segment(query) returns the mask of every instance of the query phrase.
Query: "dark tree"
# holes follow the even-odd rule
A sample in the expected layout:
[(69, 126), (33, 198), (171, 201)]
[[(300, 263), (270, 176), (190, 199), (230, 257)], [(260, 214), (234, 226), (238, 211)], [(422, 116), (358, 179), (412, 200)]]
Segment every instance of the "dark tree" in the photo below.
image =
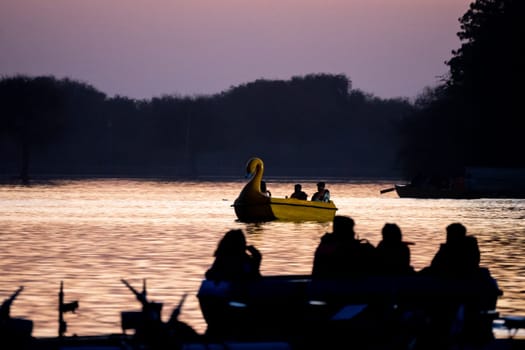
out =
[(522, 103), (523, 84), (525, 80), (524, 67), (525, 23), (523, 19), (525, 2), (521, 0), (477, 0), (471, 4), (468, 11), (459, 19), (461, 30), (458, 35), (462, 43), (459, 49), (452, 51), (452, 58), (445, 63), (449, 66), (449, 73), (441, 85), (422, 94), (416, 103), (417, 113), (405, 123), (404, 170), (410, 176), (419, 171), (448, 174), (461, 172), (466, 166), (517, 167), (525, 167), (525, 159), (522, 155), (523, 151), (522, 135), (525, 125)]
[(32, 174), (39, 173), (73, 175), (157, 176), (194, 177), (202, 175), (228, 176), (242, 174), (242, 164), (253, 155), (263, 157), (275, 176), (390, 176), (396, 168), (395, 152), (397, 148), (399, 121), (414, 108), (403, 99), (382, 100), (359, 90), (352, 90), (350, 79), (343, 75), (332, 75), (318, 73), (285, 80), (258, 80), (232, 88), (222, 93), (211, 96), (183, 97), (166, 95), (148, 100), (135, 100), (120, 96), (110, 98), (88, 84), (67, 79), (58, 81), (44, 77), (35, 78), (19, 77), (1, 80), (0, 91), (3, 112), (1, 117), (3, 136), (0, 140), (0, 170), (7, 174), (15, 172), (17, 160), (10, 154), (23, 153), (22, 178), (28, 179), (30, 153)]
[(0, 99), (1, 117), (0, 132), (14, 140), (19, 145), (20, 153), (20, 178), (26, 185), (29, 181), (29, 168), (31, 155), (36, 147), (45, 146), (52, 141), (55, 135), (62, 129), (64, 122), (63, 106), (60, 91), (60, 82), (51, 77), (30, 78), (25, 76), (17, 76), (0, 80)]
[(447, 82), (448, 92), (451, 97), (461, 101), (462, 108), (458, 110), (466, 119), (473, 136), (470, 140), (475, 147), (467, 160), (475, 164), (498, 166), (525, 166), (522, 154), (522, 132), (525, 125), (522, 100), (525, 78), (524, 70), (525, 54), (525, 2), (521, 0), (477, 0), (471, 4), (469, 10), (460, 18), (461, 30), (458, 35), (462, 43), (461, 47), (453, 52), (453, 56), (447, 63), (450, 68), (450, 75)]

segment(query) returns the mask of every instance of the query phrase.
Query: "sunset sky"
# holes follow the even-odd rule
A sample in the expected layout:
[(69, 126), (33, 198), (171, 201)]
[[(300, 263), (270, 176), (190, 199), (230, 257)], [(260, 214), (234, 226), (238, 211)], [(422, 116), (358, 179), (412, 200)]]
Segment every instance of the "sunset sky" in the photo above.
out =
[(166, 94), (189, 95), (214, 94), (257, 79), (284, 79), (314, 73), (345, 74), (352, 82), (353, 87), (383, 98), (415, 97), (426, 87), (435, 85), (448, 68), (444, 63), (461, 44), (456, 34), (460, 29), (459, 19), (467, 10), (471, 0), (1, 0), (0, 5), (0, 73), (3, 77), (17, 74), (38, 75), (53, 75), (57, 78), (69, 78), (87, 83), (110, 96), (119, 95), (140, 99), (162, 96)]

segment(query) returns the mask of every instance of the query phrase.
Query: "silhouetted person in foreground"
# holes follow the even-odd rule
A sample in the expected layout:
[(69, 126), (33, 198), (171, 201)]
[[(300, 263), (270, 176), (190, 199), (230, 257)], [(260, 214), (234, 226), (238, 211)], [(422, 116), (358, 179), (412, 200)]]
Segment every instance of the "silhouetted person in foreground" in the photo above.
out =
[(382, 239), (377, 246), (377, 263), (378, 273), (386, 275), (402, 275), (414, 273), (414, 269), (410, 264), (410, 250), (407, 243), (402, 241), (402, 232), (398, 225), (394, 223), (386, 223), (382, 229)]
[[(247, 245), (244, 233), (241, 229), (232, 229), (225, 234), (220, 240), (214, 253), (215, 259), (211, 267), (206, 272), (204, 277), (212, 283), (204, 284), (205, 287), (200, 289), (198, 296), (201, 309), (208, 325), (206, 332), (206, 337), (210, 339), (222, 339), (241, 334), (244, 332), (243, 327), (249, 327), (252, 323), (240, 322), (234, 308), (231, 307), (228, 301), (221, 292), (217, 293), (216, 286), (220, 286), (222, 282), (242, 282), (259, 280), (261, 278), (260, 267), (262, 255), (255, 247)], [(232, 323), (236, 326), (232, 328)]]
[(473, 236), (467, 236), (467, 231), (465, 226), (460, 223), (452, 223), (446, 227), (446, 242), (442, 244), (432, 260), (430, 267), (424, 269), (424, 272), (443, 277), (468, 277), (479, 272), (480, 254), (477, 239)]
[[(345, 294), (347, 287), (351, 295), (355, 286), (358, 290), (362, 283), (366, 283), (367, 277), (375, 273), (375, 247), (366, 240), (358, 239), (354, 229), (354, 220), (347, 216), (336, 215), (333, 220), (333, 232), (323, 234), (314, 256), (311, 287), (315, 298), (319, 297), (328, 303), (321, 308), (328, 319), (314, 324), (306, 333), (308, 348), (325, 349), (334, 349), (339, 348), (350, 340), (354, 344), (366, 344), (365, 349), (383, 338), (379, 334), (382, 330), (376, 329), (378, 320), (383, 319), (384, 308), (382, 303), (375, 303), (366, 297), (365, 302), (360, 295), (356, 300), (349, 299)], [(355, 304), (368, 304), (366, 305), (351, 305)]]
[[(444, 300), (435, 301), (429, 301), (429, 307), (427, 311), (427, 333), (421, 347), (427, 349), (442, 349), (447, 348), (454, 344), (481, 344), (493, 339), (492, 326), (493, 319), (489, 315), (483, 314), (481, 310), (495, 310), (497, 298), (501, 293), (495, 281), (487, 268), (480, 267), (480, 252), (476, 237), (467, 234), (466, 227), (460, 223), (452, 223), (446, 227), (446, 242), (441, 244), (430, 265), (421, 270), (420, 275), (437, 277), (445, 287), (457, 289), (457, 294), (452, 295)], [(468, 297), (474, 293), (475, 297)], [(438, 289), (442, 285), (437, 284)]]
[(294, 192), (290, 195), (290, 198), (293, 198), (303, 200), (307, 200), (307, 194), (303, 191), (302, 190), (302, 185), (300, 184), (295, 184), (294, 188)]
[(246, 239), (243, 231), (239, 229), (235, 229), (227, 232), (220, 241), (214, 254), (215, 260), (210, 268), (206, 271), (205, 275), (206, 279), (218, 281), (246, 280), (260, 277), (260, 266), (262, 259), (261, 253), (254, 247), (246, 244)]
[(312, 273), (312, 277), (317, 278), (343, 278), (364, 275), (371, 273), (375, 270), (375, 248), (368, 241), (357, 239), (354, 230), (354, 223), (353, 219), (347, 216), (342, 216), (336, 215), (333, 221), (333, 232), (324, 234), (315, 252)]
[(330, 200), (330, 194), (329, 190), (324, 187), (326, 186), (325, 182), (318, 182), (317, 185), (317, 192), (314, 193), (311, 199), (313, 201), (329, 202)]

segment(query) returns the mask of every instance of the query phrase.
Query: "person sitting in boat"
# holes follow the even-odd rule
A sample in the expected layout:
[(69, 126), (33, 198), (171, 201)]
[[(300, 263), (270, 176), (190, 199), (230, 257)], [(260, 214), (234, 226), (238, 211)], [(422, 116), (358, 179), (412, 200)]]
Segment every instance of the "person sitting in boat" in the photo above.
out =
[(317, 185), (317, 192), (314, 193), (311, 199), (312, 201), (316, 201), (329, 202), (330, 200), (330, 194), (329, 190), (325, 188), (325, 182), (318, 182)]
[(260, 265), (262, 260), (262, 256), (258, 249), (251, 245), (247, 245), (244, 233), (241, 229), (232, 229), (226, 233), (219, 242), (214, 254), (215, 259), (211, 267), (206, 271), (205, 276), (208, 280), (222, 281), (241, 280), (256, 278), (261, 276), (260, 269)]
[(424, 268), (422, 272), (445, 277), (465, 277), (476, 273), (479, 269), (480, 257), (480, 252), (477, 241), (475, 237), (467, 234), (466, 227), (460, 223), (452, 223), (446, 227), (446, 242), (440, 245), (439, 249), (433, 258), (429, 267)]
[(378, 273), (388, 275), (398, 275), (411, 274), (415, 272), (413, 268), (410, 264), (411, 254), (407, 243), (402, 241), (402, 233), (400, 227), (394, 223), (386, 223), (382, 229), (382, 239), (376, 247), (377, 253), (377, 261)]
[(266, 182), (265, 181), (261, 181), (260, 188), (261, 193), (262, 193), (268, 197), (271, 197), (271, 193), (267, 188)]
[(294, 188), (294, 192), (290, 195), (290, 198), (293, 198), (301, 200), (307, 200), (307, 194), (303, 191), (302, 190), (302, 185), (300, 184), (295, 184)]
[[(463, 305), (459, 305), (457, 301), (453, 301), (448, 305), (438, 304), (435, 308), (431, 308), (427, 312), (429, 324), (432, 329), (430, 342), (435, 341), (435, 335), (444, 336), (460, 321), (462, 325), (461, 334), (463, 341), (480, 343), (493, 340), (492, 325), (492, 319), (488, 317), (483, 317), (479, 310), (480, 307), (495, 308), (497, 298), (501, 293), (496, 281), (491, 275), (489, 269), (480, 267), (480, 252), (476, 237), (467, 234), (466, 227), (460, 223), (452, 223), (446, 227), (446, 242), (442, 244), (429, 265), (421, 270), (420, 274), (449, 280), (460, 285), (462, 280), (477, 286), (484, 297), (469, 301), (462, 301)], [(444, 345), (441, 342), (438, 346)]]
[(312, 278), (344, 278), (358, 276), (368, 275), (375, 272), (375, 247), (366, 240), (357, 239), (354, 229), (354, 220), (347, 216), (336, 215), (333, 220), (333, 232), (324, 234), (315, 252), (314, 257), (312, 273)]

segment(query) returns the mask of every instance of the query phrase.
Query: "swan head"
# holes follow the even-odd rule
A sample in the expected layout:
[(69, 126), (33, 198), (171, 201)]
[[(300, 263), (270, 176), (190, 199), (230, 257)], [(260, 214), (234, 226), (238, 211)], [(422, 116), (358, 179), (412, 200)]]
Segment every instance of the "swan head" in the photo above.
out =
[(246, 166), (246, 178), (250, 179), (241, 192), (236, 202), (241, 202), (247, 200), (251, 202), (258, 202), (265, 201), (263, 202), (270, 200), (260, 191), (261, 182), (263, 175), (264, 167), (263, 162), (260, 158), (256, 157), (252, 157), (247, 161)]
[(264, 170), (264, 165), (261, 159), (257, 157), (252, 157), (247, 161), (246, 168), (246, 176), (250, 178), (254, 176), (256, 174), (260, 174), (262, 179), (262, 174)]

